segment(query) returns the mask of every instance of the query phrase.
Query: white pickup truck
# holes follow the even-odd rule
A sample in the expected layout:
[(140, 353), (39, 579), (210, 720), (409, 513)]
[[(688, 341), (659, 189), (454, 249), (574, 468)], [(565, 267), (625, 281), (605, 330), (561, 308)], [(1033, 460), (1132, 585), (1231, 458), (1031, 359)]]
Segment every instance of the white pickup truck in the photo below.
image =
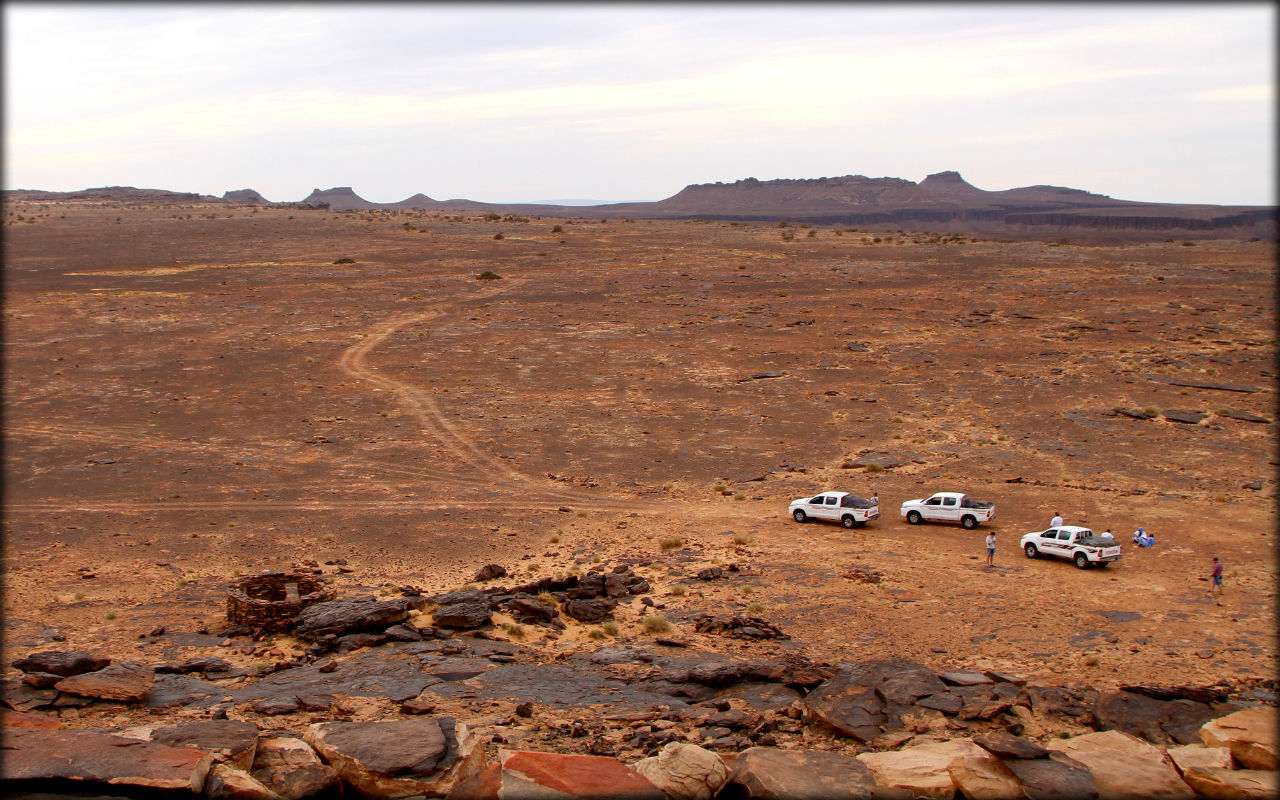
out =
[(1019, 541), (1027, 557), (1033, 559), (1043, 555), (1072, 560), (1079, 569), (1087, 569), (1093, 566), (1103, 567), (1122, 557), (1121, 548), (1112, 538), (1096, 536), (1091, 529), (1075, 526), (1061, 526), (1043, 531), (1026, 533)]
[(959, 522), (967, 529), (972, 529), (980, 523), (995, 519), (996, 513), (993, 502), (973, 500), (963, 493), (951, 492), (938, 492), (928, 498), (910, 500), (902, 503), (900, 514), (911, 524), (919, 524), (924, 521), (938, 521)]
[(868, 500), (846, 492), (832, 491), (822, 493), (810, 498), (798, 498), (789, 504), (789, 514), (798, 522), (802, 523), (810, 518), (822, 520), (839, 521), (846, 528), (859, 527), (871, 520), (878, 519), (880, 515), (877, 498)]

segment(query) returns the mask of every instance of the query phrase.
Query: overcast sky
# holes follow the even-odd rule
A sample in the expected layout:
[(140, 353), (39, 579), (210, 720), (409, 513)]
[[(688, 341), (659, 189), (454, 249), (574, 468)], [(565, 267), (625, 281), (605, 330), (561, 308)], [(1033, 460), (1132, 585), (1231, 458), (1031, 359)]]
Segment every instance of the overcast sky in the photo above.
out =
[(351, 186), (368, 201), (395, 202), (413, 194), (501, 202), (573, 199), (636, 201), (663, 199), (691, 183), (858, 174), (921, 180), (930, 173), (955, 169), (978, 188), (996, 190), (1039, 184), (1070, 186), (1129, 200), (1225, 204), (1275, 204), (1275, 4), (777, 4), (310, 4), (6, 4), (4, 8), (4, 188), (70, 190), (118, 184), (213, 194), (249, 187), (276, 201), (303, 199), (313, 188)]

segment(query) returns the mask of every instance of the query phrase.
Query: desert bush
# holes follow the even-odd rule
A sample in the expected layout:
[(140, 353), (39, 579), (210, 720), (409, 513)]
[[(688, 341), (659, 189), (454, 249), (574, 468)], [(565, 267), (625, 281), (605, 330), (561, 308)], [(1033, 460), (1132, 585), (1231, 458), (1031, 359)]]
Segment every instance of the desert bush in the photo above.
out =
[(620, 631), (618, 624), (614, 621), (610, 620), (602, 623), (601, 630), (606, 634), (613, 637), (617, 637)]
[(526, 631), (523, 625), (513, 622), (509, 622), (502, 625), (503, 630), (510, 636), (516, 639), (520, 639), (524, 638)]
[(719, 493), (725, 491), (726, 487), (723, 483), (715, 483), (712, 488), (713, 491)]
[(587, 511), (583, 510), (578, 510), (575, 514), (576, 517), (581, 518), (586, 518), (588, 515)]
[(649, 633), (664, 633), (668, 632), (673, 628), (670, 622), (665, 616), (658, 614), (652, 614), (644, 617), (642, 621), (642, 628)]
[(487, 221), (498, 221), (502, 218), (500, 214), (492, 212), (489, 212), (483, 215), (483, 219)]
[(678, 536), (670, 536), (668, 537), (662, 537), (659, 542), (660, 548), (663, 550), (671, 550), (682, 549), (684, 546), (684, 542), (682, 538)]
[(500, 240), (504, 239), (504, 237), (503, 233), (499, 232), (494, 234), (493, 239), (496, 240)]
[(670, 587), (669, 594), (671, 596), (682, 597), (686, 595), (688, 589), (682, 584), (675, 584)]
[(759, 614), (763, 612), (765, 607), (760, 601), (753, 601), (747, 605), (745, 609), (748, 614)]
[(865, 466), (865, 471), (871, 473), (875, 473), (883, 471), (885, 469), (882, 465), (874, 463), (870, 463)]
[(751, 534), (743, 533), (735, 533), (733, 537), (733, 542), (738, 545), (749, 545), (754, 544), (754, 538)]
[(742, 501), (746, 500), (746, 494), (739, 492), (733, 494), (733, 499), (736, 501)]
[(782, 240), (788, 242), (793, 241), (795, 237), (794, 233), (790, 230), (782, 231), (781, 238)]
[(551, 230), (552, 233), (563, 233), (563, 227), (557, 223)]
[(605, 632), (599, 628), (594, 628), (588, 632), (587, 637), (598, 642), (606, 638)]
[(549, 592), (545, 591), (537, 595), (537, 599), (545, 604), (554, 608), (558, 607), (559, 602), (555, 595)]

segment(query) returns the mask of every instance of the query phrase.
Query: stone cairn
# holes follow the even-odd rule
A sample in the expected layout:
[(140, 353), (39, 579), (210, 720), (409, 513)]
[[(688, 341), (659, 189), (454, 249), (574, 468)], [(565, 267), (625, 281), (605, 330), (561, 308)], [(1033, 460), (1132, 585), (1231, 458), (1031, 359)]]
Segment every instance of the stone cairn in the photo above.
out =
[(229, 622), (260, 632), (286, 632), (292, 629), (295, 619), (302, 610), (313, 604), (333, 600), (337, 595), (328, 578), (294, 573), (271, 572), (241, 579), (233, 583), (227, 595), (227, 618)]

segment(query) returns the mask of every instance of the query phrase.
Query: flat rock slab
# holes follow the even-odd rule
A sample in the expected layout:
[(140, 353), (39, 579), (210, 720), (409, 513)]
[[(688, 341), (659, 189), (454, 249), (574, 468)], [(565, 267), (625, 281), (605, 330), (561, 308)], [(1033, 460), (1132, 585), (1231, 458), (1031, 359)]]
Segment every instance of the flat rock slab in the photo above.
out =
[(153, 687), (146, 699), (147, 706), (151, 708), (168, 708), (177, 706), (208, 705), (205, 701), (214, 702), (226, 694), (225, 689), (209, 682), (185, 675), (157, 674)]
[(82, 673), (98, 671), (110, 665), (110, 658), (83, 651), (43, 651), (32, 653), (11, 663), (14, 667), (24, 672), (42, 672), (67, 677)]
[(1119, 690), (1112, 690), (1099, 695), (1093, 708), (1097, 727), (1101, 730), (1118, 730), (1138, 737), (1155, 744), (1192, 744), (1200, 740), (1197, 734), (1200, 726), (1217, 716), (1208, 704), (1184, 699), (1165, 701), (1154, 699), (1141, 694)]
[(1027, 759), (1049, 757), (1050, 751), (1027, 739), (1015, 736), (1006, 731), (998, 730), (985, 734), (981, 734), (973, 737), (974, 743), (991, 753), (1001, 758)]
[(1280, 773), (1272, 770), (1240, 770), (1205, 767), (1195, 767), (1186, 771), (1183, 776), (1187, 784), (1201, 796), (1215, 800), (1272, 800), (1280, 795)]
[(1244, 393), (1255, 393), (1263, 390), (1258, 387), (1245, 384), (1212, 382), (1189, 378), (1150, 374), (1141, 374), (1140, 377), (1147, 380), (1173, 386), (1177, 386)]
[(1226, 747), (1245, 768), (1260, 770), (1280, 770), (1280, 761), (1277, 757), (1277, 728), (1280, 724), (1280, 710), (1273, 706), (1260, 706), (1242, 710), (1206, 723), (1199, 730), (1199, 738), (1207, 745), (1214, 747)]
[(58, 731), (10, 728), (5, 731), (4, 779), (14, 781), (68, 780), (199, 793), (211, 766), (213, 756), (193, 748), (177, 747), (90, 731)]
[(992, 679), (984, 673), (975, 671), (963, 670), (940, 672), (936, 676), (946, 684), (966, 686), (989, 684), (993, 683)]
[(710, 800), (716, 796), (729, 778), (729, 769), (718, 755), (706, 749), (684, 742), (670, 742), (663, 746), (656, 756), (642, 759), (631, 767), (666, 793), (668, 797), (680, 800)]
[(154, 687), (154, 672), (150, 667), (130, 662), (123, 662), (108, 666), (98, 671), (76, 674), (61, 680), (54, 686), (58, 691), (98, 699), (132, 702), (145, 700)]
[(613, 706), (651, 707), (660, 706), (680, 708), (688, 704), (670, 695), (636, 689), (623, 682), (557, 665), (504, 665), (459, 682), (439, 683), (427, 687), (430, 693), (448, 697), (473, 692), (487, 699), (502, 699), (570, 706), (580, 706), (607, 703)]
[(1194, 425), (1200, 423), (1210, 415), (1206, 412), (1195, 410), (1190, 410), (1168, 409), (1163, 412), (1163, 416), (1170, 421)]
[(840, 753), (812, 750), (787, 750), (765, 747), (751, 747), (741, 752), (735, 760), (724, 791), (738, 797), (754, 800), (788, 800), (792, 798), (808, 798), (812, 800), (849, 800), (853, 798), (870, 798), (876, 796), (876, 779), (868, 767), (857, 759)]
[(466, 601), (440, 607), (433, 614), (433, 621), (435, 625), (443, 627), (463, 629), (472, 629), (481, 627), (490, 623), (491, 619), (491, 612), (486, 602), (472, 601)]
[(451, 800), (498, 800), (502, 798), (543, 798), (550, 800), (581, 798), (615, 798), (619, 800), (666, 800), (666, 794), (645, 777), (613, 758), (586, 755), (499, 750), (498, 762), (450, 795)]
[(439, 681), (425, 672), (416, 658), (382, 647), (337, 663), (336, 669), (329, 673), (319, 672), (319, 665), (311, 665), (280, 671), (256, 683), (229, 693), (237, 703), (264, 698), (317, 693), (341, 694), (370, 697), (385, 697), (398, 702), (417, 696), (427, 685)]
[(210, 719), (185, 722), (153, 729), (150, 737), (153, 742), (175, 747), (186, 746), (209, 752), (222, 754), (231, 766), (246, 771), (251, 769), (254, 759), (259, 732), (258, 727), (251, 722), (227, 719)]
[(1035, 759), (1016, 759), (1002, 762), (1020, 781), (1026, 800), (1061, 800), (1066, 797), (1075, 800), (1095, 800), (1100, 796), (1092, 775), (1083, 764), (1060, 753), (1053, 753), (1049, 758)]
[(1048, 743), (1051, 749), (1065, 753), (1088, 769), (1101, 797), (1138, 797), (1167, 800), (1193, 800), (1195, 793), (1181, 778), (1177, 770), (1165, 758), (1161, 750), (1133, 736), (1117, 731), (1102, 731)]

